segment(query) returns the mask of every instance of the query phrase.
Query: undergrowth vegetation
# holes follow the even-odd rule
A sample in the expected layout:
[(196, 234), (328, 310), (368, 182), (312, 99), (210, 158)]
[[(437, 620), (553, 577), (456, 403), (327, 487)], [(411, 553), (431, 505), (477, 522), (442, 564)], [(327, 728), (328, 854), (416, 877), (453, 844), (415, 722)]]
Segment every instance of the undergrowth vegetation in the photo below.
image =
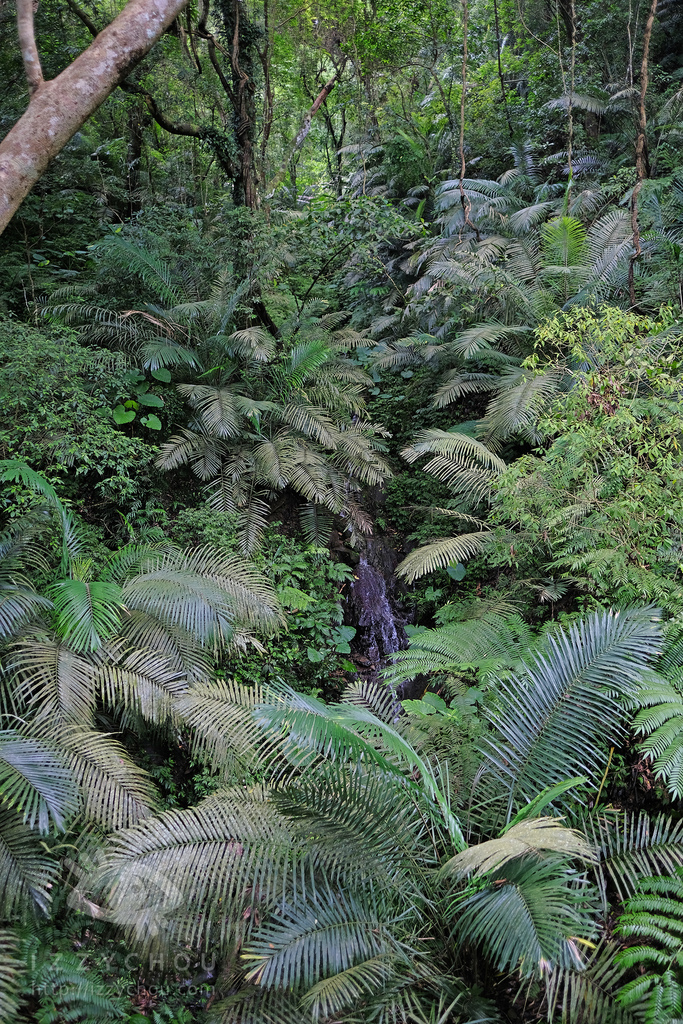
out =
[[(0, 1022), (194, 1024), (677, 1024), (683, 1017), (683, 170), (682, 12), (674, 0), (622, 3), (467, 0), (296, 5), (286, 0), (202, 0), (186, 9), (52, 163), (2, 236), (0, 271)], [(45, 77), (59, 73), (123, 4), (32, 4)], [(19, 118), (26, 96), (14, 16), (21, 3), (0, 10), (1, 133)]]

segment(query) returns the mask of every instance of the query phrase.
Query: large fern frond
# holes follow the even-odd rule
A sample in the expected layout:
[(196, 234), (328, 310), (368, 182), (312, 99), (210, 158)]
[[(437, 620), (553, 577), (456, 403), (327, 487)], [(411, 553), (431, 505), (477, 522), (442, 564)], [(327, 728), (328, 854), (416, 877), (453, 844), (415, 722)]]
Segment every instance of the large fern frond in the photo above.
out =
[(478, 531), (480, 532), (439, 539), (418, 548), (409, 554), (399, 565), (396, 571), (409, 582), (436, 570), (460, 562), (466, 562), (483, 551), (491, 535), (489, 531)]
[(452, 912), (456, 914), (454, 928), (457, 939), (481, 946), (486, 957), (501, 971), (518, 968), (523, 976), (539, 974), (550, 965), (581, 967), (581, 960), (576, 941), (590, 939), (594, 933), (593, 916), (586, 906), (585, 886), (564, 861), (555, 858), (539, 859), (528, 857), (507, 863), (502, 869), (491, 874), (489, 884), (472, 892), (466, 891), (453, 902)]
[(649, 661), (659, 653), (662, 637), (649, 609), (618, 612), (595, 612), (566, 631), (557, 629), (531, 657), (526, 672), (517, 680), (501, 681), (499, 706), (488, 715), (496, 734), (484, 743), (486, 762), (496, 778), (495, 786), (507, 792), (508, 821), (518, 803), (527, 801), (546, 786), (582, 774), (595, 781), (605, 766), (608, 746), (615, 745), (623, 733), (625, 713), (623, 698), (634, 695)]

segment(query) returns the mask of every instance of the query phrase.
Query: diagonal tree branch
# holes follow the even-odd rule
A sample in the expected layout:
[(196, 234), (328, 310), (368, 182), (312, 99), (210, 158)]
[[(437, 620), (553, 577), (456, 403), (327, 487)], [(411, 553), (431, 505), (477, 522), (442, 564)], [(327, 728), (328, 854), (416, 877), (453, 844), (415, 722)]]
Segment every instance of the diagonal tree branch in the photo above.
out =
[[(138, 95), (142, 97), (151, 116), (160, 127), (172, 134), (203, 139), (203, 133), (200, 128), (189, 123), (177, 123), (170, 120), (160, 108), (151, 93), (136, 83), (126, 80), (119, 83), (119, 88), (128, 93)], [(96, 37), (100, 32), (87, 13), (73, 0), (66, 0), (67, 4), (70, 9), (88, 29), (92, 36)]]
[[(187, 4), (187, 0), (129, 0), (119, 14), (70, 65), (55, 78), (35, 88), (27, 109), (0, 144), (0, 233), (4, 230), (13, 215), (54, 158), (80, 128), (147, 53)], [(20, 0), (20, 9), (24, 15), (27, 11)]]
[(311, 129), (312, 119), (320, 107), (324, 103), (339, 80), (347, 62), (344, 60), (333, 76), (322, 88), (304, 117), (302, 125), (296, 137), (287, 149), (280, 168), (276, 175), (268, 184), (266, 191), (269, 194), (279, 187), (286, 175), (288, 166), (292, 158), (302, 146)]
[(85, 26), (94, 38), (99, 34), (99, 30), (87, 13), (75, 3), (75, 0), (66, 0), (68, 7)]

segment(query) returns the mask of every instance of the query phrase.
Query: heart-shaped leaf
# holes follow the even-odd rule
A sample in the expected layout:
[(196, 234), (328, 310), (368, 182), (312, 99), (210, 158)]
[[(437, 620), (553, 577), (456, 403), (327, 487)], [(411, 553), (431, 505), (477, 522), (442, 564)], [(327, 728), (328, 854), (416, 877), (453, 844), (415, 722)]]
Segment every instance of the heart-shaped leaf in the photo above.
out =
[(141, 423), (148, 428), (154, 430), (161, 430), (162, 425), (158, 417), (153, 414), (149, 414), (142, 419)]
[(136, 414), (134, 410), (126, 410), (123, 405), (119, 405), (113, 409), (113, 418), (118, 425), (122, 425), (132, 421), (135, 418)]

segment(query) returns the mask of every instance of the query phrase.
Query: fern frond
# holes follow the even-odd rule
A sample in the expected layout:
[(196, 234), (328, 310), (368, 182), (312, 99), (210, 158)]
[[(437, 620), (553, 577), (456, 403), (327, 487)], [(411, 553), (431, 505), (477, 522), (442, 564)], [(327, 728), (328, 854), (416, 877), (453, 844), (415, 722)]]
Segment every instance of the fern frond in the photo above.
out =
[(491, 536), (490, 531), (480, 531), (476, 533), (464, 534), (454, 537), (440, 539), (422, 546), (409, 554), (399, 565), (396, 572), (410, 583), (419, 578), (438, 569), (460, 562), (466, 562), (483, 551)]

